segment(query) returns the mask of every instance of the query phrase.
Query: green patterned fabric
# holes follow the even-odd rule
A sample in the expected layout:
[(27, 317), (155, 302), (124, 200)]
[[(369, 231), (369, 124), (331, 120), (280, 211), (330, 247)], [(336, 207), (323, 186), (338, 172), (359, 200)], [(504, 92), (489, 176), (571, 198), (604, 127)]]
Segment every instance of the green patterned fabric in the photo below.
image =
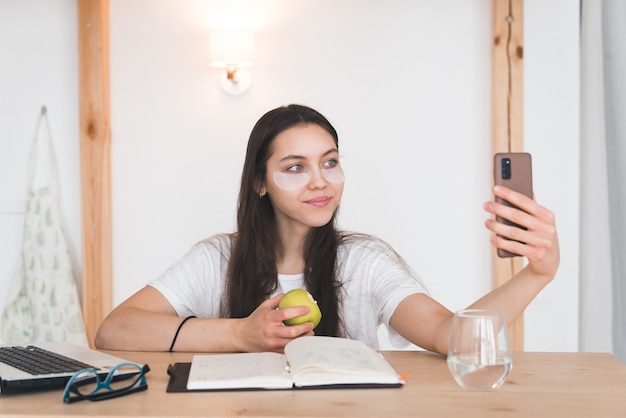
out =
[[(64, 341), (86, 346), (87, 341), (77, 287), (72, 269), (70, 257), (61, 224), (58, 196), (58, 184), (54, 151), (46, 115), (43, 110), (37, 126), (31, 157), (27, 203), (25, 215), (20, 267), (14, 277), (13, 288), (17, 290), (5, 308), (2, 317), (2, 338), (5, 344), (19, 344), (52, 341)], [(40, 123), (44, 117), (48, 126), (49, 152), (51, 173), (49, 185), (33, 191), (34, 175), (37, 165), (38, 134)]]

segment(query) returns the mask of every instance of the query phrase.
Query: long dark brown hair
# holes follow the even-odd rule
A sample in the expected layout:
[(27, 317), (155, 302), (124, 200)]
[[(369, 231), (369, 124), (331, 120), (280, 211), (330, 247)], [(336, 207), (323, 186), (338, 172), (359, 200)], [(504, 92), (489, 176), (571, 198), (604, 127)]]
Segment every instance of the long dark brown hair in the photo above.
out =
[[(277, 259), (283, 251), (275, 220), (274, 209), (268, 196), (261, 197), (259, 193), (264, 180), (272, 143), (278, 134), (295, 126), (314, 124), (329, 132), (338, 148), (338, 136), (336, 130), (324, 116), (309, 107), (293, 104), (271, 110), (261, 117), (252, 130), (249, 140), (242, 174), (237, 213), (237, 231), (234, 236), (229, 265), (224, 299), (221, 308), (222, 317), (240, 318), (248, 316), (278, 288)], [(322, 313), (322, 320), (315, 330), (316, 335), (338, 336), (342, 327), (339, 313), (340, 297), (340, 285), (337, 280), (335, 266), (339, 239), (336, 228), (336, 210), (330, 221), (324, 226), (312, 228), (305, 240), (304, 251), (305, 270), (304, 275), (305, 285), (317, 301)]]

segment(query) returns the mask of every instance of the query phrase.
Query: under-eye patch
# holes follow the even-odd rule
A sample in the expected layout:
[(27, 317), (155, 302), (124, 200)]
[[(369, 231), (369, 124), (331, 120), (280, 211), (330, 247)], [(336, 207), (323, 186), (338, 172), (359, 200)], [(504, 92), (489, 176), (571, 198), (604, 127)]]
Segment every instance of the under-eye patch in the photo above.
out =
[[(285, 191), (293, 191), (304, 187), (311, 181), (311, 176), (308, 171), (288, 172), (275, 171), (273, 174), (273, 179), (276, 186)], [(321, 169), (321, 175), (325, 181), (335, 184), (339, 184), (344, 182), (345, 176), (341, 166), (333, 166), (335, 167)]]
[(305, 186), (309, 183), (310, 179), (309, 173), (305, 171), (295, 172), (287, 172), (275, 171), (273, 174), (273, 179), (276, 186), (283, 190), (287, 191), (291, 191), (299, 189)]
[(345, 176), (341, 166), (337, 165), (330, 168), (326, 168), (322, 169), (322, 177), (327, 181), (334, 184), (340, 184), (344, 182)]

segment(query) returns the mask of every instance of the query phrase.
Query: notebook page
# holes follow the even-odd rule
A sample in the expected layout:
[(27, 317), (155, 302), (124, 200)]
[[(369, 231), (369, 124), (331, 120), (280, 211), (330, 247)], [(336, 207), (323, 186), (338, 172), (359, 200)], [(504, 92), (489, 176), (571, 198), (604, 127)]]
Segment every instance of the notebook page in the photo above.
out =
[(246, 353), (199, 355), (193, 357), (186, 389), (192, 390), (261, 388), (266, 389), (278, 389), (289, 388), (293, 386), (288, 370), (285, 356), (279, 353)]
[(359, 341), (332, 337), (300, 337), (289, 343), (284, 350), (289, 360), (295, 386), (345, 384), (363, 384), (368, 383), (395, 384), (399, 383), (399, 375), (384, 358), (381, 354)]

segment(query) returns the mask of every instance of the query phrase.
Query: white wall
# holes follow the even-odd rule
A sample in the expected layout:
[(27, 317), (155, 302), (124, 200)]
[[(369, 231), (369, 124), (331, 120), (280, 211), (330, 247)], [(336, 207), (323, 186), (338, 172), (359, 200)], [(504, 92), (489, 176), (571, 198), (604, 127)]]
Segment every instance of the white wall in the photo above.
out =
[[(491, 254), (482, 203), (490, 198), (491, 170), (491, 0), (460, 1), (288, 0), (241, 1), (189, 0), (178, 2), (144, 0), (111, 0), (111, 115), (112, 127), (114, 303), (119, 303), (182, 256), (191, 245), (209, 234), (233, 230), (239, 178), (248, 134), (259, 116), (275, 106), (295, 102), (311, 105), (329, 117), (339, 131), (342, 160), (348, 174), (340, 221), (343, 227), (379, 235), (391, 243), (419, 273), (432, 295), (451, 309), (460, 309), (490, 289)], [(562, 265), (556, 280), (526, 312), (526, 349), (577, 351), (577, 229), (578, 181), (576, 155), (578, 148), (578, 5), (571, 2), (526, 0), (525, 132), (528, 150), (534, 154), (537, 198), (557, 213), (562, 243)], [(218, 71), (208, 67), (207, 31), (227, 24), (252, 29), (256, 34), (256, 56), (251, 89), (241, 97), (228, 97), (218, 88)], [(551, 166), (571, 174), (566, 177), (553, 177)], [(541, 41), (546, 35), (559, 44), (557, 55), (553, 44)]]
[[(78, 134), (79, 125), (78, 98), (78, 68), (76, 8), (76, 0), (0, 0), (0, 254), (0, 311), (4, 305), (9, 283), (17, 265), (22, 232), (27, 183), (27, 164), (41, 106), (47, 106), (53, 140), (56, 147), (59, 170), (62, 216), (69, 248), (76, 272), (80, 278), (81, 267), (80, 182), (80, 168)], [(42, 140), (47, 137), (42, 126)]]
[(556, 279), (535, 300), (526, 312), (525, 333), (525, 346), (534, 350), (548, 350), (560, 346), (576, 349), (578, 343), (579, 305), (579, 253), (580, 145), (579, 22), (579, 7), (566, 0), (551, 1), (525, 0), (525, 5), (524, 132), (525, 148), (534, 155), (534, 191), (538, 200), (555, 212), (561, 248), (561, 265)]
[[(428, 2), (428, 7), (408, 1), (384, 2), (307, 2), (276, 1), (248, 2), (254, 10), (257, 51), (251, 90), (243, 97), (229, 98), (217, 87), (218, 72), (207, 67), (207, 30), (219, 20), (223, 2), (188, 1), (185, 9), (169, 1), (155, 7), (148, 1), (111, 2), (111, 66), (113, 145), (113, 198), (115, 276), (125, 278), (115, 286), (116, 302), (163, 270), (197, 240), (211, 233), (233, 229), (239, 178), (247, 138), (254, 123), (268, 109), (295, 101), (316, 107), (329, 117), (340, 133), (340, 147), (348, 177), (341, 215), (342, 224), (348, 228), (376, 233), (391, 241), (421, 274), (434, 294), (459, 307), (488, 288), (482, 277), (489, 268), (487, 233), (483, 231), (481, 202), (489, 198), (490, 155), (490, 65), (490, 2)], [(444, 253), (450, 246), (465, 249), (462, 263), (451, 263)], [(446, 282), (460, 277), (458, 292), (448, 292)], [(440, 191), (442, 186), (451, 187), (455, 182), (459, 188), (453, 194)], [(456, 230), (458, 243), (450, 243), (450, 233), (441, 230)], [(433, 230), (436, 218), (449, 224)]]

